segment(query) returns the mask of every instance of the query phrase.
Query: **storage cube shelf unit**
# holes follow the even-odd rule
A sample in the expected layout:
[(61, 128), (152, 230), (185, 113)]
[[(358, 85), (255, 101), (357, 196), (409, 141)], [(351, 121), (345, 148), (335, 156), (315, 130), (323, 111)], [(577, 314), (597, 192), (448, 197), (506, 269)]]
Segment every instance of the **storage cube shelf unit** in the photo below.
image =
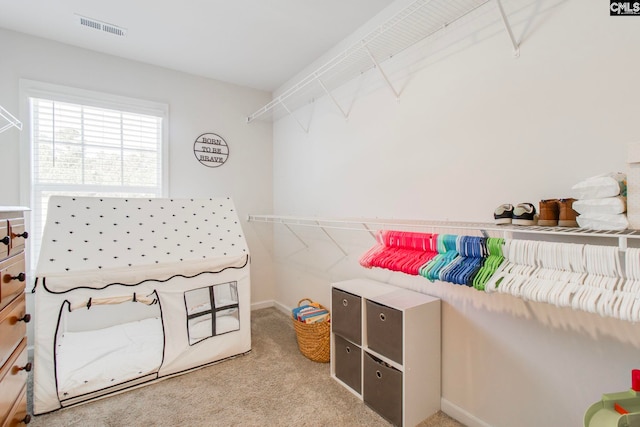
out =
[(440, 323), (440, 300), (431, 296), (367, 279), (356, 279), (331, 284), (331, 376), (362, 400), (368, 406), (394, 425), (403, 426), (415, 426), (440, 409), (441, 328)]

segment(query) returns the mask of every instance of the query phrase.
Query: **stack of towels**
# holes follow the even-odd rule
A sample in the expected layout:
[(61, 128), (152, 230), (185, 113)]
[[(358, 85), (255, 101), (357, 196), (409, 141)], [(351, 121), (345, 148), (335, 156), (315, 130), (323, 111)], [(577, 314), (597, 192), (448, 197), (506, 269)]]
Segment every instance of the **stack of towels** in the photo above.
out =
[(608, 173), (583, 180), (572, 187), (572, 195), (576, 200), (572, 207), (579, 215), (577, 219), (578, 225), (582, 228), (597, 230), (623, 230), (628, 228), (629, 224), (626, 214), (626, 202), (627, 190), (626, 175), (622, 173)]

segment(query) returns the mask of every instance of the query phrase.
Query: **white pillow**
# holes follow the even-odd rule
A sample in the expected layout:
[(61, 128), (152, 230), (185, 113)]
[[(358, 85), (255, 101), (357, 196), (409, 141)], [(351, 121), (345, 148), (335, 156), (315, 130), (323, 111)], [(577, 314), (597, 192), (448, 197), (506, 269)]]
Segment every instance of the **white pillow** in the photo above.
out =
[(597, 214), (593, 215), (580, 215), (576, 218), (578, 223), (579, 227), (594, 230), (624, 230), (628, 228), (629, 224), (626, 214), (606, 215), (608, 214)]
[(574, 210), (580, 214), (587, 215), (591, 215), (606, 214), (611, 215), (620, 214), (626, 212), (626, 198), (621, 196), (614, 197), (610, 197), (598, 199), (582, 199), (573, 202), (572, 207)]
[(626, 196), (626, 174), (622, 173), (609, 173), (588, 178), (576, 184), (572, 188), (572, 194), (575, 199), (594, 199), (618, 196), (619, 195)]

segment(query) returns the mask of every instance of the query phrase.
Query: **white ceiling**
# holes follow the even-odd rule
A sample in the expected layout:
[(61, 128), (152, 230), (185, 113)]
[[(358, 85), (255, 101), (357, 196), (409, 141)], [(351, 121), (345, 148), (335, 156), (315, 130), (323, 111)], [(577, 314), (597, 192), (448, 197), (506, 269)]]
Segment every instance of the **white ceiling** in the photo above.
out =
[[(112, 0), (108, 1), (86, 0), (0, 0), (0, 27), (126, 58), (267, 91), (275, 90), (313, 61), (391, 4), (394, 0), (137, 0)], [(126, 36), (122, 37), (80, 26), (76, 14), (125, 28)]]

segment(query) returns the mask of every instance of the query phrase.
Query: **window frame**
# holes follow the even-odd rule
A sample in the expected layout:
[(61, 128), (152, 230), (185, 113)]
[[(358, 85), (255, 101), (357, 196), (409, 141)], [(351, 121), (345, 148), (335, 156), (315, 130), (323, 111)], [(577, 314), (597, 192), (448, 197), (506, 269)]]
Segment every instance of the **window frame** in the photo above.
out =
[[(33, 163), (31, 142), (32, 136), (32, 123), (30, 103), (30, 98), (43, 98), (57, 101), (140, 114), (157, 116), (162, 119), (161, 129), (160, 166), (160, 197), (168, 197), (169, 168), (168, 162), (169, 144), (168, 140), (169, 130), (169, 105), (165, 103), (134, 98), (118, 95), (26, 79), (20, 79), (19, 83), (20, 99), (20, 116), (24, 118), (23, 122), (25, 131), (21, 132), (20, 149), (20, 204), (29, 207), (34, 205)], [(116, 192), (125, 188), (118, 186), (102, 186), (82, 185), (86, 191), (105, 190)], [(31, 270), (35, 267), (35, 260), (38, 254), (32, 255), (27, 244), (26, 256), (27, 268)], [(27, 212), (26, 222), (35, 233), (33, 226), (34, 216)], [(77, 190), (77, 185), (73, 184), (69, 186)], [(65, 185), (60, 185), (59, 189), (64, 190)], [(140, 190), (136, 186), (129, 189)]]
[[(189, 345), (192, 346), (207, 339), (238, 331), (240, 330), (240, 301), (238, 291), (238, 284), (237, 280), (230, 281), (208, 285), (202, 287), (185, 290), (183, 294), (185, 305), (185, 311), (187, 323), (186, 328)], [(209, 309), (204, 310), (193, 313), (189, 313), (189, 304), (187, 300), (187, 294), (193, 292), (204, 290), (207, 290), (208, 301), (210, 305)], [(211, 335), (197, 339), (192, 339), (191, 332), (192, 320), (202, 317), (207, 315), (211, 315)], [(219, 333), (217, 323), (218, 317), (218, 313), (226, 310), (235, 310), (238, 321), (238, 327), (235, 329)], [(216, 295), (215, 288), (219, 286), (228, 286), (231, 291), (235, 296), (235, 303), (221, 305), (216, 299)]]

